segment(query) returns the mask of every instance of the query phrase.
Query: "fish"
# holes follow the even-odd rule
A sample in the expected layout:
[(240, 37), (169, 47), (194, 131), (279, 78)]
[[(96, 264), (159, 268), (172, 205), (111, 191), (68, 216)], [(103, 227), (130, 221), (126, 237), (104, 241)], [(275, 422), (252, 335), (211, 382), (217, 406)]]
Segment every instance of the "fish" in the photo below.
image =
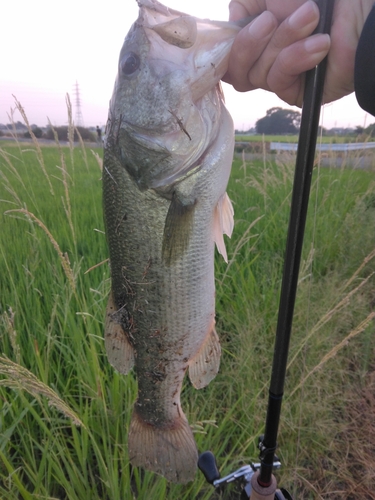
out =
[(215, 328), (215, 299), (214, 260), (215, 246), (227, 262), (224, 234), (231, 236), (233, 228), (233, 208), (226, 191), (231, 168), (234, 146), (233, 120), (225, 106), (220, 81), (227, 69), (229, 54), (234, 39), (240, 28), (232, 23), (200, 19), (169, 8), (155, 0), (138, 0), (139, 14), (126, 37), (119, 58), (118, 73), (110, 103), (105, 135), (102, 184), (104, 220), (110, 259), (111, 289), (105, 316), (105, 346), (109, 362), (123, 375), (134, 368), (138, 384), (138, 394), (134, 406), (128, 434), (128, 450), (131, 464), (154, 472), (175, 483), (185, 483), (194, 480), (197, 467), (198, 451), (190, 425), (181, 407), (180, 396), (185, 372), (196, 389), (204, 388), (219, 372), (221, 350), (219, 338)]

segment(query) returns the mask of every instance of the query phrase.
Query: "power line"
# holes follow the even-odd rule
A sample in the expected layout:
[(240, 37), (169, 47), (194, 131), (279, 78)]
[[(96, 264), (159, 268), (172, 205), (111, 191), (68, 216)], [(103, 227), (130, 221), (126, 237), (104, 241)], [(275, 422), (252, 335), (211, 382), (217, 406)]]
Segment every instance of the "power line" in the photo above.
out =
[(78, 82), (76, 80), (76, 82), (73, 87), (73, 92), (75, 99), (75, 125), (78, 126), (84, 126), (84, 122), (82, 113), (81, 104), (80, 91)]

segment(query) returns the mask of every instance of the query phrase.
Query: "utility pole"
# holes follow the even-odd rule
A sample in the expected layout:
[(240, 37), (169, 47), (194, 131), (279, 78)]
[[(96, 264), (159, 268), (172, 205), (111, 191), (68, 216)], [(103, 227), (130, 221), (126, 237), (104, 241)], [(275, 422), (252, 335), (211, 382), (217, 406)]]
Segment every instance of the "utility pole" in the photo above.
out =
[(79, 85), (77, 81), (76, 82), (73, 87), (73, 93), (75, 97), (75, 125), (78, 126), (84, 126), (84, 122), (81, 107), (81, 102)]

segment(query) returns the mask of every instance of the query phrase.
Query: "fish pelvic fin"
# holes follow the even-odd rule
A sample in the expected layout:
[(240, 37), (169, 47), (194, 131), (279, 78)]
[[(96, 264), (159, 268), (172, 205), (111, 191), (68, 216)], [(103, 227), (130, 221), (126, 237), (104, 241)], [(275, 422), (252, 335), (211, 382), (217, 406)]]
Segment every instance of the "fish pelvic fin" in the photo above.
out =
[(202, 346), (194, 358), (190, 361), (189, 368), (189, 377), (194, 387), (200, 389), (208, 385), (216, 376), (219, 370), (220, 365), (221, 349), (220, 342), (214, 326), (206, 337)]
[(134, 365), (134, 350), (128, 339), (128, 337), (120, 324), (116, 320), (116, 315), (117, 309), (115, 305), (112, 292), (111, 292), (106, 310), (105, 325), (105, 345), (108, 359), (112, 366), (118, 371), (123, 374), (128, 373)]
[(185, 204), (181, 202), (176, 193), (174, 193), (172, 199), (166, 218), (163, 237), (162, 252), (163, 261), (168, 265), (170, 265), (183, 255), (187, 247), (189, 242), (193, 224), (195, 201)]
[(231, 237), (233, 231), (234, 223), (234, 212), (232, 204), (226, 192), (220, 198), (215, 208), (214, 221), (214, 240), (216, 244), (217, 248), (219, 252), (223, 257), (226, 263), (228, 259), (223, 235), (225, 234), (230, 237)]
[(186, 418), (180, 408), (179, 416), (175, 421), (168, 425), (159, 426), (153, 425), (143, 420), (135, 408), (134, 410), (130, 425), (128, 445), (130, 461), (133, 466), (139, 466), (163, 476), (168, 480), (174, 483), (186, 483), (194, 480), (196, 472), (198, 457), (197, 447), (190, 427)]

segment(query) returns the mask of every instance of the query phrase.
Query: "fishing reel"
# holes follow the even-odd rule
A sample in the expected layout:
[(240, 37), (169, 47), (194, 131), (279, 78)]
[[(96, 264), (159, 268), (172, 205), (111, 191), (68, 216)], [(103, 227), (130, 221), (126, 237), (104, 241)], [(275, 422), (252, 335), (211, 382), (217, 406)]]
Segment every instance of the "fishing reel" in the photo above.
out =
[[(207, 482), (211, 484), (216, 488), (223, 490), (226, 485), (235, 481), (242, 483), (243, 487), (241, 495), (241, 500), (246, 500), (250, 499), (252, 491), (251, 481), (254, 474), (260, 469), (261, 465), (260, 463), (250, 463), (250, 465), (243, 466), (225, 477), (221, 478), (219, 472), (214, 454), (210, 451), (206, 451), (199, 456), (198, 463), (198, 467), (204, 475)], [(281, 488), (276, 490), (274, 500), (293, 500), (293, 499), (289, 492), (283, 488)], [(273, 464), (273, 469), (276, 470), (281, 467), (281, 463), (276, 455)], [(262, 445), (262, 436), (259, 440), (259, 444), (260, 450)]]

